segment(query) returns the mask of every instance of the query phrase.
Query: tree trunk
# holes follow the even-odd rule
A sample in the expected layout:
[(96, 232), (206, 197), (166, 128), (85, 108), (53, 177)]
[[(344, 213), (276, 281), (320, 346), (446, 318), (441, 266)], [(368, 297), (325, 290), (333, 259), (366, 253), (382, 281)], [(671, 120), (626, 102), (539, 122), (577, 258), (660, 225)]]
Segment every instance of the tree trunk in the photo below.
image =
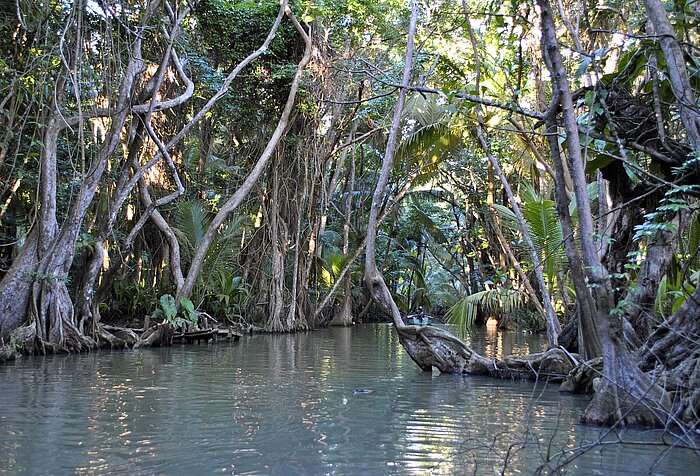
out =
[[(555, 189), (556, 195), (556, 206), (561, 225), (564, 238), (564, 246), (576, 295), (576, 311), (578, 348), (584, 360), (588, 360), (602, 356), (602, 346), (594, 324), (595, 305), (587, 285), (582, 260), (574, 239), (575, 235), (573, 222), (569, 210), (570, 200), (565, 188), (558, 185)], [(562, 158), (558, 139), (558, 128), (554, 114), (555, 108), (550, 106), (545, 119), (547, 138), (556, 173), (558, 184), (564, 183), (572, 180)]]
[[(593, 239), (595, 229), (593, 223), (578, 129), (566, 72), (559, 50), (552, 10), (548, 0), (538, 0), (541, 10), (542, 32), (542, 46), (552, 78), (554, 94), (557, 102), (561, 107), (570, 157), (570, 164), (578, 210), (584, 268), (595, 307), (592, 314), (593, 328), (601, 343), (604, 361), (604, 373), (593, 399), (584, 413), (583, 421), (601, 424), (629, 424), (660, 425), (666, 421), (670, 407), (670, 400), (667, 394), (646, 375), (642, 373), (625, 345), (622, 318), (613, 314), (614, 304), (606, 272), (600, 261)], [(576, 298), (581, 301), (588, 298), (584, 295)], [(572, 267), (581, 264), (569, 263)], [(562, 168), (560, 162), (556, 168)]]
[(428, 371), (435, 365), (441, 372), (452, 373), (463, 372), (466, 368), (470, 368), (470, 358), (473, 354), (461, 341), (445, 331), (436, 328), (411, 326), (404, 324), (398, 308), (376, 264), (376, 239), (378, 227), (379, 210), (384, 199), (392, 166), (401, 124), (401, 119), (411, 75), (414, 46), (414, 39), (419, 10), (417, 1), (413, 0), (411, 4), (411, 14), (402, 83), (390, 130), (380, 175), (373, 196), (367, 228), (367, 239), (364, 282), (370, 296), (383, 312), (390, 316), (398, 333), (400, 341), (409, 355), (421, 369)]
[[(352, 218), (352, 200), (354, 191), (355, 171), (355, 158), (353, 153), (350, 160), (350, 167), (346, 181), (345, 194), (346, 192), (344, 212), (345, 217), (343, 227), (343, 254), (347, 259), (349, 252), (349, 244), (350, 239), (349, 235)], [(344, 279), (344, 292), (342, 305), (339, 313), (335, 315), (329, 324), (331, 326), (349, 326), (353, 324), (352, 307), (353, 303), (351, 289), (351, 277), (347, 275)]]
[(666, 59), (669, 82), (676, 98), (678, 108), (688, 141), (695, 152), (700, 152), (700, 111), (697, 106), (697, 102), (689, 79), (684, 52), (666, 13), (664, 6), (660, 0), (644, 0), (649, 20), (659, 38), (662, 50)]
[(186, 276), (185, 281), (180, 293), (176, 296), (177, 300), (189, 297), (204, 264), (204, 260), (218, 230), (231, 213), (236, 210), (253, 187), (266, 168), (269, 161), (282, 138), (286, 133), (287, 129), (303, 74), (305, 68), (311, 60), (312, 47), (309, 35), (299, 23), (293, 13), (286, 6), (286, 13), (305, 42), (305, 49), (303, 57), (297, 66), (295, 76), (292, 82), (286, 103), (278, 122), (277, 126), (260, 157), (242, 184), (236, 191), (221, 207), (219, 211), (215, 216), (203, 237), (200, 245), (196, 252)]
[(278, 152), (275, 166), (271, 169), (272, 185), (270, 193), (270, 206), (268, 212), (268, 224), (270, 231), (271, 258), (270, 281), (270, 291), (268, 297), (268, 319), (265, 329), (270, 332), (290, 332), (282, 318), (284, 305), (285, 277), (285, 263), (287, 235), (287, 228), (280, 215), (280, 204), (281, 200), (279, 171), (281, 167), (279, 157), (282, 154)]
[[(59, 230), (56, 218), (57, 153), (59, 133), (71, 122), (82, 128), (82, 115), (75, 119), (65, 119), (61, 111), (63, 95), (63, 83), (59, 80), (51, 114), (45, 127), (44, 142), (40, 159), (42, 166), (40, 189), (40, 212), (37, 226), (31, 233), (37, 233), (36, 245), (29, 239), (28, 252), (14, 262), (10, 271), (0, 284), (0, 299), (11, 299), (12, 303), (0, 302), (0, 309), (12, 306), (16, 311), (19, 307), (22, 318), (14, 319), (13, 323), (26, 321), (27, 330), (14, 335), (30, 336), (22, 342), (42, 341), (41, 351), (87, 350), (95, 345), (93, 340), (84, 336), (78, 328), (66, 282), (75, 252), (75, 245), (84, 217), (93, 199), (109, 159), (120, 142), (120, 132), (130, 112), (129, 105), (135, 78), (142, 71), (141, 46), (141, 37), (137, 36), (132, 45), (128, 64), (120, 85), (109, 130), (93, 162), (84, 174), (81, 189)], [(32, 291), (17, 293), (23, 300), (26, 296), (28, 301), (19, 302), (10, 292), (18, 284), (17, 273), (20, 269), (29, 282), (23, 283)], [(146, 25), (154, 13), (159, 1), (155, 0), (149, 3), (141, 20), (141, 28)], [(3, 324), (3, 332), (13, 331), (10, 327)], [(32, 345), (28, 352), (37, 349)]]

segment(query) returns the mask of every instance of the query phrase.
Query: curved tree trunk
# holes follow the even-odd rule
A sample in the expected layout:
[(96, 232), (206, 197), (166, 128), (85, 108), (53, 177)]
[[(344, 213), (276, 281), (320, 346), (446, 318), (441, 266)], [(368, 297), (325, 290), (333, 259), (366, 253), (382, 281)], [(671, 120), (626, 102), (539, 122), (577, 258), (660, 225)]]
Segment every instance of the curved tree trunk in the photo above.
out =
[[(220, 227), (232, 212), (236, 210), (248, 194), (266, 168), (269, 161), (287, 130), (304, 70), (311, 60), (312, 46), (309, 35), (298, 21), (284, 1), (282, 8), (290, 19), (305, 43), (304, 55), (298, 64), (295, 76), (292, 82), (286, 103), (274, 132), (257, 162), (244, 181), (236, 191), (221, 207), (203, 237), (200, 245), (196, 252), (180, 293), (176, 297), (177, 302), (181, 298), (188, 298), (201, 271), (207, 253)], [(274, 31), (270, 34), (274, 36)]]
[(19, 327), (26, 319), (26, 311), (32, 287), (28, 285), (27, 279), (36, 271), (38, 232), (36, 228), (31, 230), (20, 252), (13, 262), (11, 267), (0, 282), (0, 341), (9, 341), (10, 333)]
[[(100, 319), (99, 302), (95, 295), (95, 286), (102, 267), (104, 255), (103, 245), (106, 244), (124, 203), (134, 188), (138, 184), (141, 198), (147, 211), (146, 216), (153, 210), (153, 220), (156, 225), (167, 237), (172, 255), (170, 262), (173, 266), (173, 274), (177, 285), (181, 286), (183, 281), (179, 257), (179, 246), (172, 231), (155, 207), (171, 201), (185, 192), (168, 151), (175, 144), (171, 143), (166, 147), (161, 143), (151, 125), (152, 116), (155, 110), (162, 111), (182, 104), (190, 98), (194, 91), (194, 84), (187, 76), (174, 49), (174, 44), (180, 34), (182, 21), (190, 12), (190, 7), (180, 9), (177, 16), (173, 18), (173, 24), (169, 34), (169, 40), (156, 73), (149, 79), (136, 102), (147, 101), (147, 110), (140, 112), (144, 105), (136, 105), (130, 133), (126, 136), (132, 140), (127, 144), (128, 153), (119, 178), (109, 197), (108, 206), (98, 217), (94, 251), (82, 280), (82, 285), (78, 292), (78, 300), (76, 307), (81, 331), (85, 323), (89, 323), (91, 335), (107, 337), (107, 342), (114, 346), (114, 337), (103, 329), (98, 329)], [(174, 180), (177, 185), (177, 191), (159, 200), (157, 204), (150, 199), (143, 175), (156, 163), (153, 159), (141, 168), (137, 162), (145, 142), (145, 131), (158, 146), (158, 157), (164, 157), (173, 175)], [(186, 86), (185, 91), (173, 99), (160, 102), (156, 102), (162, 86), (167, 68), (171, 63)], [(145, 221), (145, 217), (134, 226), (137, 232)], [(130, 176), (132, 168), (135, 172)], [(136, 232), (132, 231), (130, 237)]]
[[(409, 355), (420, 368), (428, 372), (435, 365), (441, 372), (452, 373), (459, 373), (470, 367), (468, 363), (474, 354), (460, 340), (443, 330), (427, 327), (421, 328), (404, 324), (399, 310), (376, 264), (376, 239), (378, 228), (379, 210), (384, 199), (395, 153), (407, 91), (410, 83), (413, 59), (414, 41), (419, 9), (418, 2), (414, 0), (411, 3), (411, 13), (402, 83), (390, 130), (380, 175), (373, 196), (367, 228), (367, 238), (364, 282), (370, 296), (383, 312), (390, 316), (398, 333), (400, 341)], [(488, 360), (484, 359), (483, 363), (488, 365)]]
[(411, 76), (414, 46), (414, 40), (417, 22), (419, 6), (416, 0), (411, 1), (411, 14), (402, 83), (390, 130), (380, 175), (373, 196), (367, 228), (367, 238), (364, 282), (370, 295), (383, 311), (391, 317), (397, 329), (405, 328), (399, 310), (376, 264), (376, 240), (378, 229), (379, 210), (384, 200), (391, 171), (401, 125), (401, 120)]

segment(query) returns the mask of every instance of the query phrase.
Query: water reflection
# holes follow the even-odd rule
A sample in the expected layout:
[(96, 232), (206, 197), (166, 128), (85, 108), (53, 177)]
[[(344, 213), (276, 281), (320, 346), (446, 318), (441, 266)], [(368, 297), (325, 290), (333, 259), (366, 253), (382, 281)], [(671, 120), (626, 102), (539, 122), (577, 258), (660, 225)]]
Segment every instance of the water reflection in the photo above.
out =
[[(575, 424), (587, 399), (558, 395), (556, 388), (528, 383), (421, 372), (402, 349), (390, 325), (369, 325), (346, 329), (330, 329), (314, 333), (243, 338), (238, 344), (187, 346), (131, 352), (102, 352), (76, 356), (27, 359), (0, 368), (0, 473), (166, 474), (438, 474), (531, 473), (548, 460), (549, 469), (572, 456), (571, 450), (596, 439), (600, 430)], [(663, 449), (617, 444), (598, 448), (570, 462), (566, 468), (575, 474), (637, 474), (653, 467), (654, 460)], [(541, 350), (543, 344), (537, 337), (499, 331), (469, 336), (469, 346), (495, 358), (511, 351)], [(698, 460), (688, 451), (672, 450), (655, 469), (664, 474), (682, 474)], [(656, 440), (659, 433), (626, 433), (625, 438)], [(370, 393), (352, 393), (357, 388), (374, 390)]]
[(501, 359), (508, 355), (525, 355), (546, 350), (546, 341), (536, 335), (530, 333), (515, 331), (505, 331), (497, 327), (497, 321), (489, 321), (490, 324), (482, 328), (477, 328), (475, 331), (466, 333), (454, 326), (448, 325), (438, 325), (453, 333), (461, 337), (467, 345), (485, 357)]

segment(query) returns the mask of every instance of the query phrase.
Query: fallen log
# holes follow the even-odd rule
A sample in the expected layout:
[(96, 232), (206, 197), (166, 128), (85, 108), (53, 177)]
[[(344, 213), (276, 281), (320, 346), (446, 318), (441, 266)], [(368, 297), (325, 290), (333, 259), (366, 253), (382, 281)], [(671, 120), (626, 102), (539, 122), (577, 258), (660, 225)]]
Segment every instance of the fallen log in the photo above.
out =
[(549, 349), (545, 352), (521, 356), (508, 356), (503, 359), (488, 359), (475, 352), (463, 342), (445, 330), (431, 326), (403, 326), (397, 328), (400, 341), (414, 362), (423, 370), (429, 371), (434, 367), (443, 373), (463, 373), (475, 375), (487, 375), (500, 378), (516, 378), (554, 382), (563, 382), (577, 362), (576, 357), (558, 348)]

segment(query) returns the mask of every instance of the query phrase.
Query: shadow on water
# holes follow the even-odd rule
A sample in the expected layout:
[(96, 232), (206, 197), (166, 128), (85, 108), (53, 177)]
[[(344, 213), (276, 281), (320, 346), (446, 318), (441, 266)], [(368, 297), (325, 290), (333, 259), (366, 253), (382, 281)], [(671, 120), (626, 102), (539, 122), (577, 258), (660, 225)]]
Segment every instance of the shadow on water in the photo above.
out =
[[(587, 401), (585, 397), (559, 396), (556, 386), (421, 372), (404, 352), (394, 331), (388, 325), (365, 325), (307, 333), (245, 337), (237, 344), (196, 345), (131, 352), (101, 352), (92, 354), (25, 359), (0, 368), (0, 474), (74, 473), (173, 474), (233, 473), (264, 474), (494, 474), (532, 474), (546, 461), (550, 470), (577, 448), (597, 439), (602, 430), (576, 424)], [(695, 453), (677, 448), (658, 458), (667, 449), (653, 445), (599, 445), (566, 466), (567, 474), (688, 474), (687, 469), (698, 463)], [(477, 351), (496, 357), (515, 351), (522, 353), (540, 350), (544, 344), (537, 337), (511, 333), (472, 335), (470, 345)], [(659, 432), (626, 431), (624, 440), (659, 442)]]

